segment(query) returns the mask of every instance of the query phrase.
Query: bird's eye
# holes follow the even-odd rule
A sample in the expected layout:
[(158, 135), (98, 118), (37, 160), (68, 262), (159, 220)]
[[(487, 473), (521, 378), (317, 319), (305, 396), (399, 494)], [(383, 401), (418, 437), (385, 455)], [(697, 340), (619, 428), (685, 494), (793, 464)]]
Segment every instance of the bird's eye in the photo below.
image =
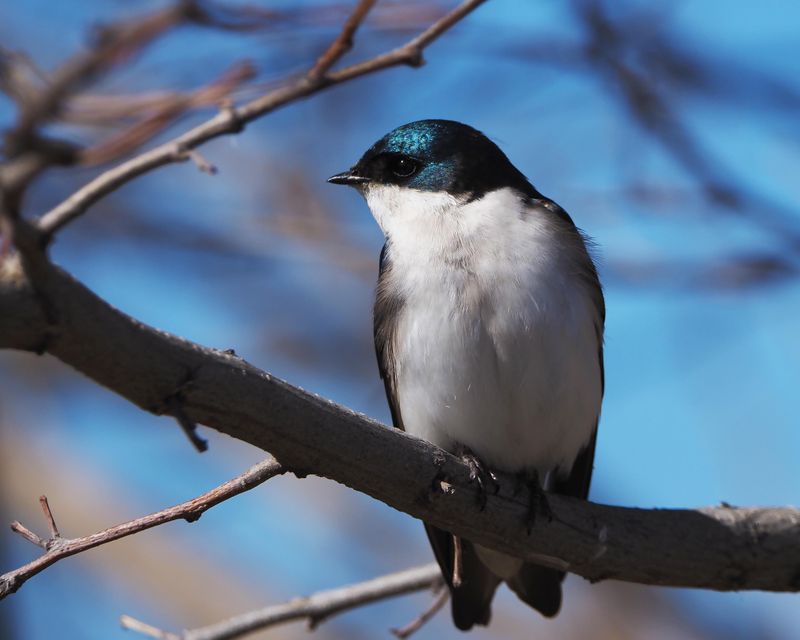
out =
[(394, 175), (403, 178), (409, 177), (415, 173), (418, 167), (417, 162), (410, 158), (403, 156), (394, 159), (390, 165), (390, 169)]

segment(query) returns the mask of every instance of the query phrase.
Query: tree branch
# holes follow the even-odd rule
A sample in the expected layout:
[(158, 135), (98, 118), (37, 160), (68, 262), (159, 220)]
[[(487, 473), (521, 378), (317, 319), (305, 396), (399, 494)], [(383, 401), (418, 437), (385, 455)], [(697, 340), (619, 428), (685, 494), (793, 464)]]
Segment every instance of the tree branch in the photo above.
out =
[(391, 629), (392, 634), (397, 638), (402, 640), (411, 636), (429, 621), (446, 603), (450, 596), (450, 590), (447, 588), (442, 578), (441, 586), (435, 589), (435, 597), (431, 603), (423, 612), (410, 622), (401, 628), (395, 628)]
[(339, 35), (317, 61), (307, 75), (310, 78), (320, 78), (344, 55), (352, 48), (354, 35), (358, 28), (374, 5), (377, 0), (360, 0), (355, 10), (351, 13)]
[(150, 99), (150, 105), (132, 105), (130, 110), (136, 114), (135, 122), (118, 134), (78, 153), (78, 161), (84, 166), (108, 162), (126, 155), (174, 123), (178, 117), (190, 110), (206, 105), (217, 105), (224, 101), (235, 88), (254, 77), (255, 71), (249, 62), (234, 64), (218, 78), (199, 88), (185, 93), (178, 92), (164, 95), (158, 101)]
[(122, 627), (164, 640), (228, 640), (255, 631), (297, 620), (308, 620), (310, 629), (341, 612), (381, 600), (422, 590), (442, 587), (443, 581), (437, 564), (426, 565), (383, 576), (359, 583), (316, 593), (303, 598), (296, 598), (288, 602), (239, 615), (211, 625), (177, 633), (173, 633), (158, 629), (128, 616), (121, 616)]
[(422, 51), (446, 31), (486, 0), (467, 0), (403, 46), (391, 51), (332, 73), (327, 73), (327, 69), (347, 51), (344, 44), (365, 17), (371, 3), (361, 1), (346, 23), (342, 32), (308, 73), (287, 85), (270, 92), (239, 107), (227, 107), (209, 120), (157, 147), (133, 158), (101, 174), (44, 215), (39, 222), (39, 229), (48, 237), (79, 216), (93, 204), (135, 178), (158, 167), (187, 160), (189, 151), (217, 137), (240, 132), (246, 124), (278, 108), (332, 86), (390, 67), (405, 64), (412, 66), (422, 65)]
[[(0, 74), (0, 83), (20, 105), (19, 116), (16, 127), (8, 134), (6, 142), (8, 156), (14, 156), (30, 148), (38, 126), (55, 115), (61, 107), (64, 98), (82, 84), (87, 82), (102, 71), (127, 58), (153, 40), (181, 22), (191, 19), (196, 9), (192, 0), (177, 2), (173, 5), (138, 18), (103, 27), (94, 34), (94, 42), (91, 48), (68, 59), (53, 74), (46, 78), (46, 84), (41, 88), (22, 87), (19, 81), (20, 73), (16, 75), (17, 83), (9, 82), (8, 78), (14, 78), (15, 74)], [(6, 62), (14, 62), (9, 55)]]
[(113, 308), (60, 269), (48, 264), (38, 265), (34, 289), (16, 260), (7, 260), (0, 273), (0, 347), (33, 349), (51, 354), (144, 409), (157, 414), (170, 412), (166, 401), (180, 389), (183, 410), (190, 421), (206, 425), (272, 453), (284, 467), (300, 475), (311, 473), (335, 480), (431, 524), (488, 547), (544, 565), (573, 572), (594, 581), (610, 578), (647, 584), (737, 590), (799, 591), (800, 583), (800, 509), (707, 508), (694, 510), (649, 510), (604, 506), (557, 495), (547, 497), (554, 518), (540, 518), (527, 534), (528, 494), (514, 495), (513, 481), (503, 480), (499, 494), (488, 496), (484, 511), (479, 510), (467, 467), (457, 458), (403, 432), (394, 430), (271, 376), (234, 355), (198, 345), (147, 326)]
[[(202, 423), (275, 454), (277, 468), (329, 477), (456, 535), (521, 558), (597, 580), (609, 578), (651, 584), (731, 590), (752, 589), (800, 592), (800, 512), (796, 509), (738, 509), (727, 506), (694, 510), (645, 510), (603, 506), (556, 495), (548, 497), (553, 519), (542, 518), (527, 531), (528, 495), (516, 495), (509, 481), (478, 510), (467, 467), (458, 459), (425, 442), (379, 424), (275, 378), (230, 353), (208, 349), (147, 326), (118, 311), (48, 261), (42, 247), (49, 237), (100, 199), (140, 175), (164, 165), (189, 160), (195, 148), (213, 138), (240, 131), (245, 124), (281, 106), (350, 79), (400, 64), (420, 66), (424, 49), (484, 0), (467, 0), (401, 47), (336, 71), (329, 71), (342, 56), (373, 3), (361, 0), (336, 39), (304, 77), (239, 107), (229, 107), (199, 126), (98, 176), (48, 213), (33, 227), (18, 216), (19, 193), (30, 178), (44, 167), (40, 145), (47, 144), (49, 157), (73, 158), (74, 149), (35, 139), (36, 126), (58, 111), (62, 98), (80, 82), (155, 35), (173, 18), (150, 24), (106, 60), (79, 69), (67, 67), (53, 91), (19, 123), (13, 142), (19, 152), (4, 168), (0, 223), (12, 230), (19, 253), (0, 262), (0, 347), (47, 352), (153, 414), (179, 414), (187, 429)], [(13, 592), (28, 578), (60, 558), (100, 544), (95, 537), (129, 535), (131, 522), (76, 541), (61, 538), (50, 514), (51, 538), (44, 540), (18, 523), (14, 528), (27, 539), (48, 549), (40, 559), (0, 578), (0, 596)], [(202, 510), (167, 515), (154, 514), (145, 528), (170, 519), (196, 517)]]
[(43, 495), (40, 500), (50, 533), (50, 538), (42, 539), (18, 522), (12, 523), (11, 528), (32, 543), (44, 548), (46, 552), (34, 561), (0, 576), (0, 599), (15, 592), (28, 580), (59, 560), (174, 520), (184, 519), (190, 522), (196, 521), (205, 511), (222, 502), (251, 489), (284, 472), (284, 468), (274, 459), (270, 457), (252, 467), (244, 473), (193, 499), (174, 506), (127, 522), (84, 537), (70, 539), (62, 537), (59, 533), (46, 499)]

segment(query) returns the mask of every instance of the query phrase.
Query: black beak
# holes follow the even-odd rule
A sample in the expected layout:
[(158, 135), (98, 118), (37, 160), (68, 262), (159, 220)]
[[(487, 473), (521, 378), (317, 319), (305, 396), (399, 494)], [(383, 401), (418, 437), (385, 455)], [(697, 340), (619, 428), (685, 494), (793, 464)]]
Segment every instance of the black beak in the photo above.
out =
[(354, 173), (353, 168), (347, 171), (333, 176), (327, 179), (328, 183), (352, 186), (356, 187), (369, 181), (367, 177), (360, 176)]

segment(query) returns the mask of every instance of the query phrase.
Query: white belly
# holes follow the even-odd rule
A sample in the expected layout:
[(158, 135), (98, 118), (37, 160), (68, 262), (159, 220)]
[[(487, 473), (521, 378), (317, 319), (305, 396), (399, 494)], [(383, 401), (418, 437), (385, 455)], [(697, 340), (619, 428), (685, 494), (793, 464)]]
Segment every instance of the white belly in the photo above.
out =
[[(510, 314), (485, 300), (478, 308), (462, 309), (456, 304), (409, 304), (405, 309), (397, 332), (397, 394), (405, 430), (451, 451), (464, 444), (491, 467), (512, 472), (532, 467), (544, 473), (558, 466), (567, 471), (595, 428), (601, 397), (598, 349), (590, 315), (583, 327), (567, 321), (559, 327), (550, 316), (538, 317), (534, 308)], [(562, 314), (551, 308), (555, 317)]]
[(455, 210), (442, 195), (440, 209), (422, 216), (419, 205), (380, 209), (381, 200), (370, 205), (391, 239), (391, 286), (404, 298), (394, 340), (396, 392), (405, 431), (452, 451), (464, 444), (491, 467), (510, 472), (534, 468), (544, 473), (558, 466), (566, 473), (595, 430), (602, 395), (597, 324), (601, 322), (587, 286), (564, 255), (569, 255), (557, 236), (559, 229), (544, 212), (519, 214), (519, 200), (507, 189)]

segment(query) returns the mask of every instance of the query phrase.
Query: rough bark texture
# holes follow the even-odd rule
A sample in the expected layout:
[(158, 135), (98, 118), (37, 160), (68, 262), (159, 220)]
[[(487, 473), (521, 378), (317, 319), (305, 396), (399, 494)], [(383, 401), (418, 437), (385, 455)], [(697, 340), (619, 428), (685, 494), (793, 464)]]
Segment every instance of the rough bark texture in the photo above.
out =
[(606, 506), (553, 495), (548, 499), (554, 518), (540, 517), (529, 535), (526, 525), (527, 491), (514, 496), (511, 482), (504, 482), (498, 495), (490, 496), (483, 512), (477, 508), (476, 492), (461, 461), (420, 440), (387, 427), (265, 373), (232, 354), (203, 347), (142, 324), (108, 305), (67, 273), (44, 262), (28, 266), (36, 281), (36, 291), (13, 256), (0, 268), (0, 347), (47, 352), (151, 413), (162, 414), (174, 410), (176, 397), (186, 417), (272, 453), (282, 465), (298, 474), (315, 474), (336, 480), (411, 515), (490, 547), (595, 580), (611, 578), (640, 583), (731, 590), (748, 589), (800, 591), (800, 510), (794, 509), (707, 508), (694, 510), (648, 510)]

